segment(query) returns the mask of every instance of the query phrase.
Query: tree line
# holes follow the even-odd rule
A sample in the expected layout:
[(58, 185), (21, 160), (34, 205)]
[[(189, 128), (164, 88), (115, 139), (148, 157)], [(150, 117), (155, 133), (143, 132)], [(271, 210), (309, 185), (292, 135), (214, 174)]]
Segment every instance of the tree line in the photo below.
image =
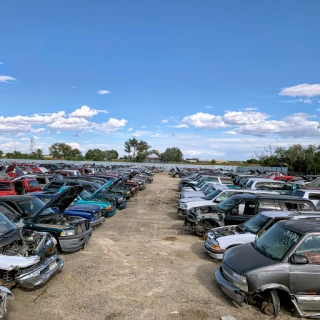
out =
[[(124, 150), (126, 154), (122, 159), (128, 161), (141, 162), (145, 161), (148, 156), (154, 154), (165, 162), (181, 162), (183, 159), (183, 155), (180, 149), (176, 147), (166, 149), (162, 154), (158, 150), (152, 149), (150, 145), (145, 141), (132, 138), (124, 143)], [(97, 148), (90, 149), (83, 155), (81, 151), (77, 148), (73, 148), (69, 145), (65, 143), (54, 143), (48, 148), (52, 159), (82, 161), (86, 160), (95, 161), (110, 161), (119, 159), (119, 155), (118, 151), (113, 149), (109, 150), (101, 150)], [(38, 149), (34, 152), (28, 153), (23, 153), (19, 151), (9, 152), (5, 154), (5, 157), (9, 159), (23, 159), (44, 160), (44, 155), (42, 149)], [(4, 157), (4, 152), (0, 150), (0, 157)]]
[(255, 158), (247, 160), (247, 163), (254, 164), (259, 164), (265, 166), (288, 166), (289, 171), (301, 174), (320, 174), (320, 146), (313, 145), (309, 145), (305, 147), (299, 144), (295, 144), (287, 148), (281, 147), (274, 147), (270, 145), (264, 149), (266, 150), (259, 154), (255, 154)]

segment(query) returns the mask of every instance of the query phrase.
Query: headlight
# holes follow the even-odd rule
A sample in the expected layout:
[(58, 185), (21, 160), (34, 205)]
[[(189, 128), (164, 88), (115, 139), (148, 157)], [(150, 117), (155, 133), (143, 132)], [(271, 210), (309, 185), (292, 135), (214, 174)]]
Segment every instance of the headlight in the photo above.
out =
[(119, 202), (122, 202), (123, 200), (122, 196), (120, 199), (119, 197), (117, 201)]
[(180, 203), (180, 207), (183, 209), (186, 209), (187, 207), (188, 206), (184, 203)]
[(239, 274), (235, 272), (232, 272), (232, 274), (233, 278), (234, 278), (240, 282), (247, 283), (246, 277)]
[(106, 207), (106, 210), (110, 210), (112, 206), (110, 205)]
[(62, 236), (71, 236), (75, 235), (75, 230), (67, 230), (62, 232), (61, 231), (60, 236), (64, 237)]
[(129, 191), (125, 193), (127, 194), (125, 195), (130, 195), (130, 191)]

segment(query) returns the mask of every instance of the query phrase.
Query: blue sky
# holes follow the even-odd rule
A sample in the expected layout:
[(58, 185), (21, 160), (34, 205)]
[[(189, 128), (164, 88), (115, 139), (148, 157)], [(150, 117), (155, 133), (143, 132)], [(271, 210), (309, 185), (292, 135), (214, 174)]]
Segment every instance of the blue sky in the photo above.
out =
[(56, 142), (63, 142), (79, 148), (84, 154), (89, 148), (116, 149), (123, 156), (124, 142), (134, 136), (162, 152), (168, 147), (179, 147), (185, 156), (206, 159), (244, 160), (264, 151), (264, 146), (287, 146), (297, 143), (306, 144), (319, 144), (320, 86), (320, 39), (320, 1), (236, 1), (191, 0), (131, 1), (21, 1), (2, 0), (0, 11), (0, 149), (10, 153), (16, 149), (28, 152), (30, 138), (34, 137), (36, 147), (47, 153), (50, 145)]

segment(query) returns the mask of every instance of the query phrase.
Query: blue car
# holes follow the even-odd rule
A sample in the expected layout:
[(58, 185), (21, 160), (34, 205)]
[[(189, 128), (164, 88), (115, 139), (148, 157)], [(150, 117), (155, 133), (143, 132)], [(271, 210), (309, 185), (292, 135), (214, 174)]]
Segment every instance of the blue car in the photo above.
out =
[[(105, 219), (102, 215), (102, 209), (99, 205), (79, 204), (73, 204), (68, 207), (64, 212), (64, 214), (72, 216), (78, 216), (82, 218), (84, 218), (90, 221), (90, 225), (91, 227), (95, 227), (99, 225), (105, 221)], [(30, 195), (35, 196), (41, 200), (45, 203), (47, 203), (61, 193), (57, 192), (43, 191), (45, 192), (32, 192), (27, 194)], [(55, 211), (55, 208), (52, 209)]]

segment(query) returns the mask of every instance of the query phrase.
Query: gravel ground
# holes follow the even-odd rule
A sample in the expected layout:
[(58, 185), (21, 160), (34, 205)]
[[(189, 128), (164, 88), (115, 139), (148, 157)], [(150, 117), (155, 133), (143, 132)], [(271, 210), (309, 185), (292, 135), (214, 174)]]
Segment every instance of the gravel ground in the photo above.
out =
[[(167, 173), (155, 174), (154, 183), (147, 185), (147, 190), (139, 192), (137, 197), (130, 199), (127, 209), (118, 212), (94, 232), (93, 237), (85, 249), (72, 254), (63, 255), (65, 266), (62, 272), (54, 277), (47, 285), (34, 291), (25, 291), (19, 288), (13, 290), (16, 299), (8, 301), (8, 320), (46, 319), (59, 320), (88, 319), (92, 320), (125, 319), (218, 319), (222, 316), (232, 315), (238, 319), (271, 319), (261, 314), (256, 308), (248, 306), (241, 308), (236, 307), (224, 296), (214, 280), (214, 271), (220, 264), (208, 257), (203, 246), (203, 240), (188, 233), (183, 226), (183, 221), (176, 213), (177, 200), (179, 196), (177, 189), (178, 179), (171, 178)], [(291, 316), (282, 314), (281, 319), (291, 319)]]

